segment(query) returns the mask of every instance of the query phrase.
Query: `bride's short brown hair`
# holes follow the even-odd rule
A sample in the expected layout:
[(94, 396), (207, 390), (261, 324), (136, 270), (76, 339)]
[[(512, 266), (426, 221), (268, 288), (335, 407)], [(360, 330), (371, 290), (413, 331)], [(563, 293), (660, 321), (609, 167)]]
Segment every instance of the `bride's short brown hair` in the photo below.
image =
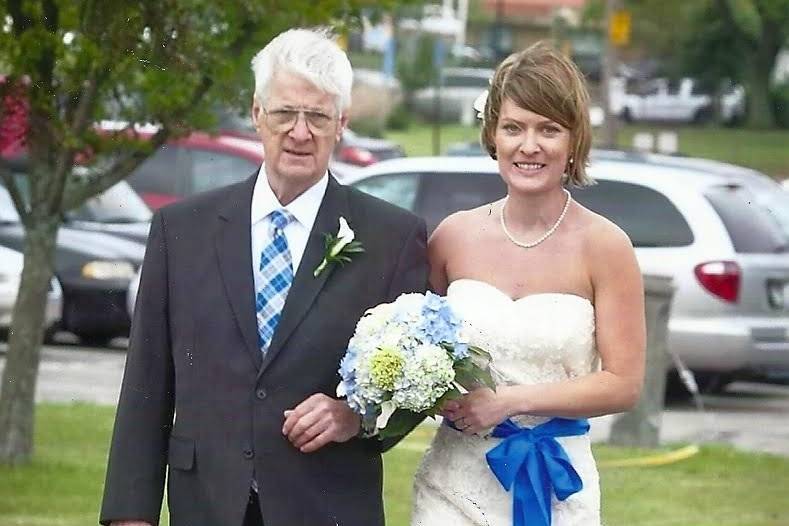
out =
[(589, 112), (589, 96), (582, 73), (570, 59), (546, 44), (539, 42), (524, 50), (510, 55), (497, 68), (494, 74), (484, 111), (481, 138), (482, 145), (495, 160), (495, 135), (502, 101), (507, 98), (520, 107), (546, 117), (571, 131), (570, 158), (566, 170), (569, 184), (578, 186), (591, 185), (592, 181), (586, 173), (592, 136)]

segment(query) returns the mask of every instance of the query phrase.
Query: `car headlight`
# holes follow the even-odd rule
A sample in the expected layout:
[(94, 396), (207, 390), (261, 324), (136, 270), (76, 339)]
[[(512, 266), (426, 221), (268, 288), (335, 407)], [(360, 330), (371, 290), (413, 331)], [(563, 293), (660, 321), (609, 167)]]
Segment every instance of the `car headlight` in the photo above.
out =
[(131, 280), (135, 273), (134, 267), (131, 263), (124, 261), (92, 261), (82, 266), (82, 276), (90, 279), (103, 280), (109, 280), (122, 279)]

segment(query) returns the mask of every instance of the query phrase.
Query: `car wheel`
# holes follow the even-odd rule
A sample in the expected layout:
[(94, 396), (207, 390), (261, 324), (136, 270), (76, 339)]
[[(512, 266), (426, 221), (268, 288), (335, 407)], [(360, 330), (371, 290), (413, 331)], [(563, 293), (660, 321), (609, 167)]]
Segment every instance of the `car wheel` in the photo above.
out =
[(633, 119), (630, 108), (625, 107), (621, 113), (621, 117), (624, 122), (630, 123), (634, 120)]
[(55, 343), (54, 338), (55, 334), (61, 329), (57, 323), (45, 329), (44, 333), (43, 342), (46, 344), (50, 344)]
[(89, 347), (107, 347), (109, 343), (114, 336), (112, 335), (101, 333), (84, 333), (80, 334), (76, 334), (79, 338), (82, 345)]
[(693, 122), (697, 124), (704, 124), (709, 122), (712, 118), (712, 112), (711, 108), (707, 107), (706, 108), (702, 108), (697, 111), (694, 116)]
[(695, 376), (700, 393), (705, 394), (719, 394), (725, 391), (727, 385), (734, 381), (734, 379), (731, 375), (723, 373), (697, 373)]

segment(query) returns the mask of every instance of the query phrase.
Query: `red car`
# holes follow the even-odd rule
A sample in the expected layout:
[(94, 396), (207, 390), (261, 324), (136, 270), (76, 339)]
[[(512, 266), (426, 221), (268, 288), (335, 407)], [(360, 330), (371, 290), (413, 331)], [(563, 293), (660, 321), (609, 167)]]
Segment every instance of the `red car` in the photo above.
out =
[(226, 134), (210, 135), (203, 132), (193, 132), (188, 136), (170, 141), (145, 161), (126, 180), (153, 210), (187, 196), (237, 182), (246, 178), (258, 169), (263, 160), (263, 145), (258, 141)]

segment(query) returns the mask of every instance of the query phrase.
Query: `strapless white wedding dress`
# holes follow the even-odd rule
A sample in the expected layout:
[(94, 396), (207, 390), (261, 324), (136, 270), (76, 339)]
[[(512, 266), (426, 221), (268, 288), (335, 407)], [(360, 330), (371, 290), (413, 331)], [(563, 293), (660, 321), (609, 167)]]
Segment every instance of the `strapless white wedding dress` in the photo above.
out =
[[(589, 374), (600, 366), (594, 336), (595, 325), (593, 305), (584, 297), (562, 293), (541, 293), (514, 300), (493, 286), (478, 280), (460, 279), (451, 283), (447, 292), (449, 303), (472, 326), (471, 343), (489, 351), (493, 358), (494, 378), (497, 385), (534, 384), (554, 382)], [(465, 435), (445, 425), (441, 425), (415, 476), (412, 526), (513, 526), (513, 495), (502, 487), (486, 463), (485, 454), (502, 439)], [(583, 483), (583, 488), (562, 502), (552, 496), (552, 526), (599, 526), (601, 522), (599, 477), (588, 434), (555, 439), (562, 445)], [(551, 419), (540, 417), (522, 416), (511, 419), (521, 427), (533, 427)]]

